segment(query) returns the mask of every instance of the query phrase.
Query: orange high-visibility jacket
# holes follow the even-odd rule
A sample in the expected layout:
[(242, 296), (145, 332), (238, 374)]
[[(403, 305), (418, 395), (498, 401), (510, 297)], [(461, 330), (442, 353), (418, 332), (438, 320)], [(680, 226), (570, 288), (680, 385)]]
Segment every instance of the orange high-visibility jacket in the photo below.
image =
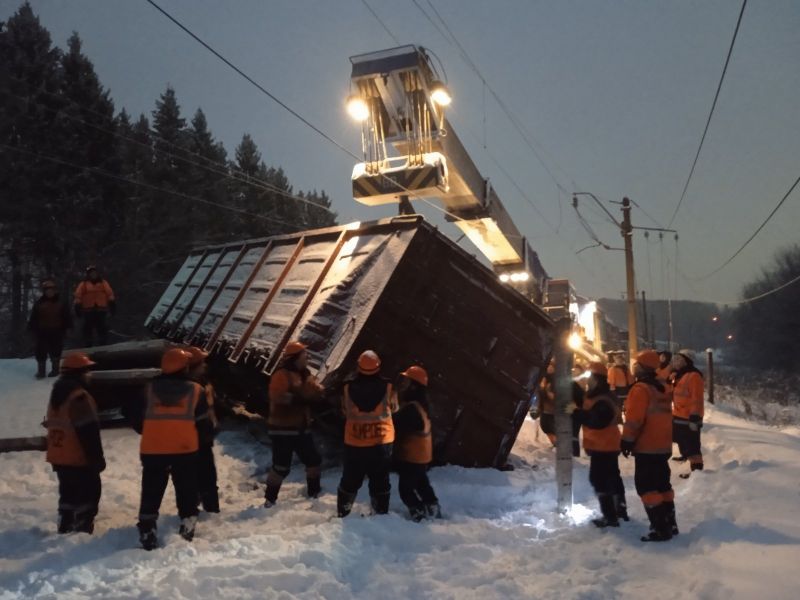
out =
[(114, 301), (115, 297), (112, 289), (106, 280), (102, 279), (95, 283), (89, 280), (84, 280), (79, 283), (74, 294), (74, 303), (81, 306), (84, 310), (89, 310), (97, 308), (102, 309), (108, 308), (110, 302)]
[(607, 378), (609, 386), (612, 391), (621, 390), (624, 396), (625, 390), (634, 383), (634, 379), (628, 368), (622, 365), (615, 365), (608, 367), (608, 378)]
[(395, 431), (392, 416), (392, 385), (387, 383), (385, 395), (372, 411), (364, 412), (360, 411), (357, 405), (350, 399), (349, 384), (344, 386), (343, 409), (346, 418), (345, 427), (345, 445), (357, 447), (371, 447), (386, 444), (393, 443), (395, 439)]
[(87, 424), (98, 420), (95, 401), (84, 388), (80, 387), (71, 392), (63, 403), (56, 410), (52, 405), (48, 406), (47, 417), (44, 425), (48, 428), (46, 461), (54, 465), (63, 466), (88, 466), (88, 459), (75, 429)]
[(671, 376), (674, 371), (673, 367), (669, 363), (667, 366), (656, 369), (656, 375), (659, 380), (664, 383), (669, 383), (671, 384), (670, 380)]
[(676, 420), (689, 420), (691, 416), (695, 415), (701, 418), (704, 416), (704, 383), (702, 375), (696, 371), (691, 371), (684, 374), (675, 383), (673, 394), (673, 414)]
[(323, 392), (323, 388), (312, 375), (308, 375), (304, 381), (300, 373), (283, 368), (275, 371), (270, 380), (269, 389), (269, 409), (268, 423), (270, 430), (300, 431), (308, 428), (311, 424), (311, 414), (307, 402), (319, 398)]
[(672, 448), (672, 425), (671, 402), (668, 393), (660, 391), (650, 384), (640, 381), (633, 385), (628, 396), (626, 404), (626, 419), (624, 424), (622, 439), (635, 442), (634, 449), (634, 454), (671, 454)]
[[(173, 378), (157, 379), (148, 384), (146, 393), (147, 407), (143, 423), (140, 447), (140, 453), (148, 455), (189, 454), (199, 450), (199, 439), (195, 415), (201, 396), (205, 393), (202, 386), (195, 382)], [(208, 418), (207, 412), (200, 418)]]
[(424, 426), (422, 431), (413, 432), (402, 434), (395, 443), (394, 452), (397, 459), (404, 462), (416, 464), (429, 464), (433, 459), (431, 432), (431, 422), (428, 414), (424, 407), (418, 402), (414, 401), (409, 404), (414, 405), (418, 411), (423, 422)]
[(610, 397), (606, 395), (601, 395), (594, 397), (584, 397), (582, 409), (588, 413), (597, 402), (605, 402), (613, 411), (615, 416), (607, 426), (601, 429), (593, 429), (589, 427), (583, 427), (583, 443), (584, 449), (588, 452), (620, 452), (621, 433), (618, 425), (619, 419), (619, 411), (616, 402)]

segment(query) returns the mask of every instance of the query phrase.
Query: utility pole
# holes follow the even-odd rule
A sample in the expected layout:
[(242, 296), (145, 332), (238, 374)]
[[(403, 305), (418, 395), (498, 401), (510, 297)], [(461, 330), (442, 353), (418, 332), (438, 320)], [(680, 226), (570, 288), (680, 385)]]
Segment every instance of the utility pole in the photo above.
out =
[(648, 328), (647, 304), (646, 299), (646, 294), (645, 290), (641, 290), (642, 302), (643, 319), (644, 329), (644, 339), (649, 343), (651, 339), (650, 336), (650, 332)]
[(572, 401), (572, 372), (573, 353), (568, 344), (568, 338), (571, 331), (572, 321), (567, 317), (559, 320), (556, 324), (555, 348), (553, 352), (555, 363), (555, 408), (556, 456), (557, 508), (559, 514), (564, 515), (571, 510), (573, 501), (572, 482), (572, 420), (567, 411), (569, 405)]
[(632, 361), (638, 353), (635, 281), (633, 257), (633, 247), (632, 243), (633, 233), (633, 227), (631, 221), (631, 203), (628, 197), (624, 197), (622, 201), (622, 208), (623, 218), (621, 231), (624, 241), (625, 262), (626, 272), (627, 294), (628, 338), (629, 361)]

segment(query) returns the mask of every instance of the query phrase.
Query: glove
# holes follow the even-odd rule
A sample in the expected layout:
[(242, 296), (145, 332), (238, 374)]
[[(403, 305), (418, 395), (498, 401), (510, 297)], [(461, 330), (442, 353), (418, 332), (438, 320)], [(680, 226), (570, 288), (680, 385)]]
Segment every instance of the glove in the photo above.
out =
[(621, 445), (621, 451), (624, 457), (627, 458), (630, 456), (634, 449), (635, 441), (622, 440)]
[(74, 307), (74, 313), (77, 318), (81, 318), (83, 313), (82, 308), (80, 304), (75, 304)]
[(113, 316), (116, 314), (116, 303), (113, 299), (108, 302), (109, 313)]
[(572, 402), (570, 402), (565, 406), (564, 411), (564, 413), (568, 415), (572, 415), (577, 409), (576, 405)]
[(702, 427), (702, 418), (698, 415), (691, 415), (689, 419), (689, 429), (693, 432), (698, 432)]

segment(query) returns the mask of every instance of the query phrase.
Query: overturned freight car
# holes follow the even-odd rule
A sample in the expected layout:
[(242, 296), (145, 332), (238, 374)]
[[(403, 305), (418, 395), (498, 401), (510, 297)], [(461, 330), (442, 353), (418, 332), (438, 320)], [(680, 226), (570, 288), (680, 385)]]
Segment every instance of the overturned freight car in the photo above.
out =
[(198, 249), (189, 255), (146, 321), (149, 329), (161, 338), (204, 346), (215, 360), (231, 368), (227, 377), (216, 368), (220, 385), (238, 385), (240, 393), (266, 405), (265, 379), (274, 371), (282, 348), (289, 339), (300, 339), (309, 346), (310, 366), (329, 391), (330, 408), (336, 407), (343, 381), (353, 370), (358, 354), (368, 347), (377, 351), (383, 359), (383, 374), (393, 376), (413, 362), (424, 365), (429, 372), (436, 461), (469, 466), (500, 466), (504, 464), (525, 416), (536, 383), (552, 345), (552, 322), (542, 310), (499, 282), (496, 275), (418, 216), (407, 216)]

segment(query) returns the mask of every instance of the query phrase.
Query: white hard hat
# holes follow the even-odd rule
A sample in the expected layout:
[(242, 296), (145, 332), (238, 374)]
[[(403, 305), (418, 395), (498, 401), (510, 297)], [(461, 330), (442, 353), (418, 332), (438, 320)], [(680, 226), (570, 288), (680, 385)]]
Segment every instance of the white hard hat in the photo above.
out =
[(688, 349), (683, 349), (679, 350), (678, 354), (682, 356), (689, 361), (693, 363), (695, 362), (695, 354), (694, 350)]

